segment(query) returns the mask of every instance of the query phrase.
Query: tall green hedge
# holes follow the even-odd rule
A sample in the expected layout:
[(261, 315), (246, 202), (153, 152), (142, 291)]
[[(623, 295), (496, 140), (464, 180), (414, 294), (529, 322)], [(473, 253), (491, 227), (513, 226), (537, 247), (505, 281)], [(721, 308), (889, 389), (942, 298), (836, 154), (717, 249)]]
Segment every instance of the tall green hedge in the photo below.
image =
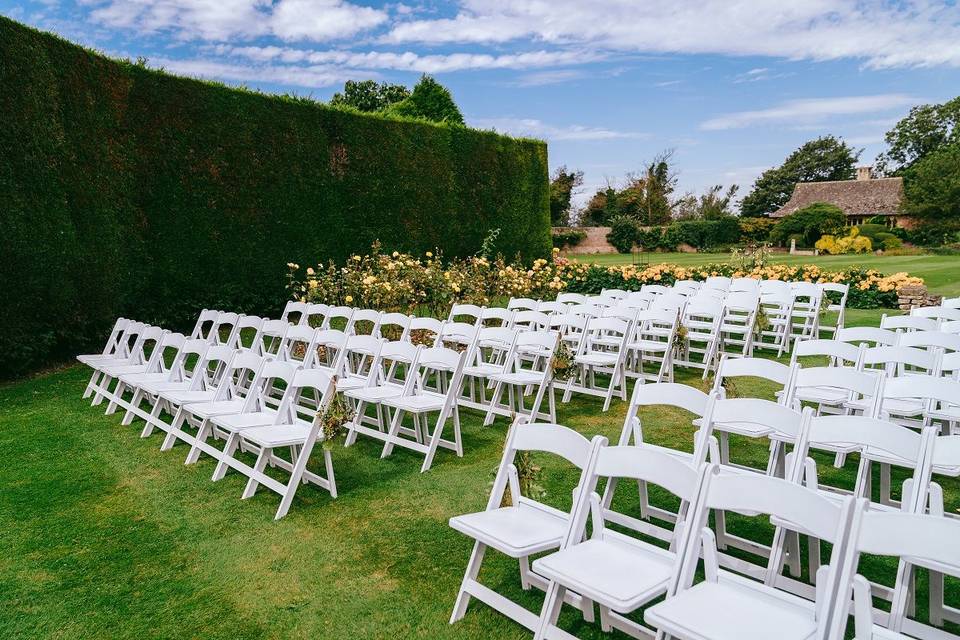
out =
[(285, 298), (286, 263), (345, 258), (379, 239), (387, 247), (420, 252), (439, 248), (449, 255), (473, 254), (491, 228), (502, 229), (496, 248), (507, 255), (542, 256), (550, 253), (549, 194), (546, 144), (462, 128), (341, 111), (311, 101), (264, 95), (169, 75), (107, 58), (0, 16), (0, 296), (0, 378), (22, 372), (96, 344), (118, 314), (185, 329), (201, 307), (221, 307), (262, 314), (275, 313)]

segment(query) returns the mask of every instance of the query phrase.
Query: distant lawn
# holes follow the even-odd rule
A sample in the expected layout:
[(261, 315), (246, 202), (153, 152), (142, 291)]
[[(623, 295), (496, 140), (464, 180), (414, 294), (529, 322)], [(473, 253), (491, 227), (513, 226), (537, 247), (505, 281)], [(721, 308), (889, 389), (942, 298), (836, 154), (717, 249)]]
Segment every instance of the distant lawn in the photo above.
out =
[[(908, 256), (847, 255), (835, 256), (794, 256), (787, 254), (773, 254), (772, 262), (786, 264), (816, 264), (824, 268), (840, 269), (855, 266), (875, 268), (887, 274), (903, 271), (923, 278), (932, 292), (947, 296), (960, 296), (960, 256), (944, 256), (930, 255)], [(637, 259), (654, 264), (663, 262), (691, 266), (715, 262), (725, 262), (730, 258), (728, 253), (715, 254), (707, 253), (645, 253), (638, 254)], [(584, 262), (595, 262), (599, 264), (630, 264), (636, 258), (631, 254), (572, 254), (571, 258)]]

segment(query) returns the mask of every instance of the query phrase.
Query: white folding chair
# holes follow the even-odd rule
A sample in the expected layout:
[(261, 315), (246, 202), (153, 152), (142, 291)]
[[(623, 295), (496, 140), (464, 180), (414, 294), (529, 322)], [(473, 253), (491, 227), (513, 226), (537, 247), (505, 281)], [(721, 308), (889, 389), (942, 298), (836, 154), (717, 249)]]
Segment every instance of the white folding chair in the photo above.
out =
[(956, 334), (945, 333), (938, 331), (913, 331), (902, 336), (899, 343), (899, 346), (924, 348), (931, 349), (936, 348), (940, 349), (945, 353), (957, 352), (960, 351), (960, 335)]
[(729, 291), (732, 283), (732, 279), (725, 276), (710, 276), (705, 279), (702, 288), (714, 289), (724, 291)]
[[(484, 426), (492, 425), (496, 415), (507, 416), (522, 415), (533, 421), (543, 418), (551, 422), (556, 421), (555, 394), (553, 379), (552, 361), (561, 335), (553, 331), (523, 331), (518, 332), (501, 371), (490, 373), (486, 378), (494, 384), (493, 396), (486, 408)], [(534, 395), (530, 409), (526, 407), (524, 396)], [(540, 410), (545, 397), (548, 404), (547, 413)], [(503, 402), (504, 390), (508, 399)]]
[(825, 333), (829, 336), (836, 336), (837, 332), (841, 330), (845, 327), (845, 321), (846, 307), (849, 294), (849, 285), (844, 283), (819, 283), (823, 298), (827, 299), (826, 313), (837, 313), (835, 322), (832, 325), (823, 321), (821, 317), (819, 329), (821, 333)]
[[(440, 347), (421, 349), (418, 361), (418, 370), (409, 374), (414, 377), (413, 383), (402, 395), (381, 400), (381, 404), (392, 409), (394, 413), (388, 433), (370, 430), (357, 430), (384, 442), (381, 458), (390, 456), (395, 445), (418, 452), (425, 456), (420, 472), (429, 471), (438, 448), (452, 449), (459, 457), (463, 456), (459, 414), (456, 401), (461, 392), (463, 369), (467, 354)], [(452, 418), (454, 440), (443, 439), (443, 434), (447, 421)], [(405, 414), (412, 415), (414, 426), (410, 429), (401, 426)], [(432, 432), (429, 422), (429, 414), (438, 414)], [(432, 386), (429, 378), (437, 378)]]
[(316, 354), (316, 338), (319, 330), (308, 326), (300, 325), (289, 327), (284, 333), (274, 358), (280, 361), (295, 363), (308, 368)]
[(350, 332), (353, 315), (356, 311), (353, 307), (345, 306), (332, 306), (328, 308), (321, 327), (323, 329), (338, 329), (346, 333)]
[[(608, 411), (614, 393), (618, 391), (621, 399), (627, 400), (626, 363), (628, 352), (628, 344), (633, 334), (634, 323), (616, 318), (594, 318), (588, 323), (586, 335), (582, 341), (579, 353), (574, 355), (574, 365), (577, 370), (576, 375), (569, 379), (564, 391), (563, 402), (568, 402), (573, 393), (577, 393), (596, 396), (605, 398), (602, 411)], [(608, 376), (609, 380), (604, 388), (597, 379), (597, 373)]]
[(518, 331), (503, 327), (482, 327), (477, 333), (475, 344), (468, 352), (464, 373), (463, 393), (457, 400), (459, 406), (487, 412), (489, 405), (485, 390), (491, 385), (490, 376), (504, 372), (506, 364), (513, 350)]
[[(354, 444), (358, 433), (366, 433), (366, 429), (372, 428), (383, 433), (391, 422), (389, 414), (385, 415), (385, 408), (379, 403), (388, 398), (396, 398), (411, 392), (416, 378), (414, 373), (417, 369), (421, 347), (405, 341), (382, 342), (370, 368), (370, 374), (363, 386), (351, 388), (343, 392), (344, 397), (355, 405), (355, 417), (348, 425), (346, 445)], [(370, 405), (377, 411), (375, 416), (367, 416), (367, 409)]]
[(830, 366), (839, 367), (860, 368), (862, 364), (862, 358), (866, 345), (855, 345), (837, 340), (816, 339), (812, 340), (798, 340), (794, 345), (791, 355), (791, 366), (801, 364), (799, 360), (802, 357), (810, 357), (827, 358)]
[(955, 297), (951, 298), (945, 298), (941, 300), (941, 304), (940, 306), (948, 308), (960, 308), (960, 297)]
[(238, 318), (231, 340), (226, 345), (232, 348), (239, 348), (256, 350), (261, 343), (260, 334), (264, 319), (256, 316), (245, 315)]
[(139, 330), (135, 340), (126, 357), (103, 359), (90, 364), (100, 376), (93, 386), (91, 406), (99, 405), (105, 398), (111, 397), (110, 387), (115, 378), (123, 374), (138, 373), (145, 372), (156, 363), (151, 363), (151, 355), (158, 355), (157, 349), (163, 336), (168, 333), (165, 329), (153, 326), (147, 326)]
[(440, 335), (445, 322), (431, 317), (414, 317), (411, 319), (410, 330), (408, 336), (408, 340), (414, 344), (422, 346), (436, 346), (436, 342)]
[(512, 310), (500, 307), (489, 307), (483, 309), (481, 316), (481, 325), (487, 327), (491, 326), (510, 327), (512, 324), (514, 313)]
[[(720, 329), (724, 320), (725, 308), (722, 302), (711, 297), (698, 295), (692, 297), (685, 307), (681, 324), (686, 330), (679, 352), (674, 358), (673, 365), (702, 369), (703, 380), (714, 370), (720, 347), (719, 342), (722, 336)], [(697, 359), (692, 358), (696, 355)]]
[[(607, 442), (602, 436), (596, 436), (590, 441), (571, 429), (555, 424), (525, 424), (525, 417), (519, 417), (510, 428), (502, 457), (485, 510), (453, 517), (448, 521), (452, 528), (472, 539), (474, 543), (450, 620), (451, 625), (463, 618), (471, 599), (475, 598), (534, 632), (539, 628), (539, 616), (479, 582), (479, 573), (486, 550), (490, 548), (519, 561), (521, 584), (525, 590), (533, 586), (546, 591), (547, 581), (529, 569), (529, 557), (562, 547), (570, 527), (570, 519), (590, 491), (587, 485), (598, 450)], [(517, 470), (518, 456), (526, 457), (533, 453), (548, 454), (562, 458), (581, 471), (574, 491), (570, 511), (563, 511), (522, 494)], [(568, 594), (568, 602), (579, 607), (588, 621), (593, 619), (593, 604), (573, 594)], [(509, 488), (510, 504), (505, 504), (506, 493)]]
[(522, 310), (515, 313), (513, 319), (512, 328), (533, 331), (543, 331), (547, 330), (550, 324), (550, 316), (542, 312), (530, 310)]
[(810, 340), (818, 338), (821, 310), (821, 304), (824, 294), (819, 285), (809, 282), (791, 282), (791, 288), (794, 298), (792, 326), (792, 337), (796, 339)]
[(309, 303), (304, 313), (301, 315), (300, 325), (310, 326), (318, 328), (322, 326), (330, 308), (329, 305), (321, 303)]
[[(673, 366), (676, 336), (680, 325), (680, 311), (671, 309), (651, 309), (639, 312), (634, 327), (634, 334), (627, 344), (629, 352), (627, 372), (629, 376), (656, 382), (673, 381)], [(649, 362), (657, 368), (655, 373), (647, 373), (644, 365)]]
[(114, 389), (109, 389), (109, 384), (100, 387), (101, 397), (109, 401), (104, 414), (109, 415), (114, 413), (119, 405), (126, 407), (123, 397), (126, 390), (134, 391), (137, 383), (150, 380), (157, 381), (166, 380), (170, 375), (169, 364), (177, 361), (180, 352), (186, 340), (185, 335), (178, 333), (164, 332), (156, 342), (145, 364), (110, 367), (103, 370), (106, 375), (115, 379)]
[[(194, 439), (186, 463), (191, 464), (197, 461), (201, 453), (206, 453), (218, 461), (212, 476), (213, 482), (223, 478), (229, 468), (224, 459), (233, 456), (240, 441), (234, 435), (245, 429), (270, 424), (276, 420), (279, 408), (285, 401), (294, 375), (301, 367), (296, 363), (271, 360), (262, 365), (244, 397), (244, 401), (239, 411), (210, 411), (209, 405), (187, 405), (186, 409), (196, 417), (205, 418)], [(209, 441), (210, 436), (227, 441), (223, 450), (214, 447)]]
[(347, 327), (344, 331), (349, 335), (359, 334), (360, 335), (376, 335), (382, 316), (380, 311), (372, 309), (356, 309), (350, 317)]
[[(567, 592), (572, 592), (599, 605), (601, 625), (605, 631), (615, 628), (634, 637), (653, 636), (655, 632), (625, 617), (656, 598), (673, 595), (679, 573), (681, 552), (689, 535), (681, 520), (674, 528), (675, 537), (668, 549), (606, 526), (611, 509), (605, 508), (597, 493), (590, 493), (589, 499), (581, 500), (560, 550), (540, 558), (533, 563), (533, 572), (550, 580), (535, 639), (566, 638), (572, 637), (557, 627), (559, 614)], [(600, 477), (624, 479), (655, 485), (681, 501), (681, 513), (686, 513), (698, 496), (701, 478), (707, 466), (696, 467), (653, 446), (628, 446), (601, 447), (597, 454), (592, 478), (587, 480), (587, 486), (593, 488)], [(586, 531), (588, 514), (592, 529), (588, 540)], [(613, 523), (623, 527), (623, 518), (618, 518)]]
[(879, 411), (885, 376), (881, 373), (874, 371), (862, 371), (841, 367), (810, 367), (797, 369), (788, 391), (788, 402), (796, 406), (806, 402), (816, 405), (816, 415), (829, 414), (840, 414), (847, 415), (857, 411), (868, 417), (876, 417)]
[(287, 321), (281, 320), (264, 320), (257, 335), (257, 342), (252, 346), (252, 350), (258, 355), (263, 356), (269, 355), (274, 357), (278, 352), (279, 348), (284, 336), (291, 325)]
[[(856, 507), (854, 499), (848, 496), (839, 504), (804, 487), (782, 479), (756, 474), (744, 475), (723, 473), (720, 467), (713, 467), (703, 484), (698, 513), (690, 521), (690, 526), (701, 534), (692, 537), (684, 555), (676, 595), (645, 610), (644, 620), (661, 633), (678, 640), (764, 639), (795, 640), (825, 640), (830, 627), (832, 604), (839, 586), (846, 539)], [(803, 526), (819, 537), (834, 543), (829, 566), (824, 568), (818, 581), (814, 603), (778, 588), (779, 562), (775, 559), (768, 564), (769, 569), (762, 583), (721, 568), (714, 533), (706, 526), (709, 509), (771, 515)], [(702, 548), (705, 579), (696, 585), (692, 584)]]
[(221, 312), (219, 310), (207, 309), (203, 309), (200, 313), (193, 329), (188, 337), (192, 339), (197, 338), (210, 339), (213, 325)]
[(485, 308), (477, 305), (460, 303), (452, 305), (447, 321), (452, 322), (456, 321), (474, 324), (482, 318)]
[(960, 334), (960, 320), (956, 320), (952, 321), (945, 321), (940, 324), (939, 331), (944, 333), (955, 334)]
[(585, 304), (587, 296), (583, 294), (566, 292), (558, 294), (556, 301), (566, 304)]
[(732, 278), (728, 291), (731, 293), (740, 292), (746, 292), (754, 294), (759, 297), (760, 293), (759, 281), (757, 279), (748, 277)]
[[(323, 442), (322, 416), (336, 393), (335, 380), (327, 371), (301, 369), (295, 373), (285, 398), (286, 406), (281, 407), (273, 424), (248, 428), (237, 432), (234, 438), (240, 439), (243, 445), (259, 452), (255, 464), (251, 467), (233, 457), (225, 458), (226, 464), (250, 478), (242, 495), (243, 500), (252, 496), (261, 485), (281, 495), (281, 501), (274, 519), (284, 518), (290, 507), (297, 488), (302, 484), (312, 483), (328, 491), (333, 499), (338, 497), (331, 452), (328, 447), (322, 447), (325, 475), (316, 474), (306, 468), (317, 441)], [(287, 471), (291, 474), (285, 484), (264, 473), (267, 464)], [(289, 448), (289, 461), (275, 454), (275, 450)], [(308, 391), (314, 392), (309, 402), (302, 402)]]
[[(883, 416), (905, 426), (918, 427), (940, 424), (941, 431), (946, 435), (958, 432), (957, 425), (960, 421), (960, 382), (945, 378), (929, 376), (909, 376), (887, 380), (883, 390), (884, 396)], [(896, 409), (888, 408), (887, 401), (897, 401)], [(905, 408), (899, 407), (902, 402)], [(914, 409), (908, 412), (907, 407)]]
[(766, 319), (767, 327), (755, 331), (753, 344), (753, 348), (772, 349), (777, 350), (777, 358), (781, 357), (784, 352), (789, 352), (791, 343), (791, 328), (793, 313), (794, 296), (790, 293), (767, 292), (761, 294), (758, 310), (758, 316), (762, 312)]
[[(908, 612), (912, 598), (912, 576), (916, 567), (933, 568), (940, 572), (960, 578), (960, 546), (956, 542), (960, 535), (960, 521), (914, 513), (877, 511), (865, 510), (855, 517), (845, 570), (846, 580), (841, 581), (842, 587), (834, 607), (835, 638), (841, 638), (848, 619), (850, 604), (850, 587), (852, 583), (856, 640), (892, 640), (916, 638), (956, 638), (960, 636), (910, 618)], [(899, 558), (899, 562), (890, 613), (881, 613), (874, 610), (871, 583), (861, 575), (855, 575), (861, 554)]]

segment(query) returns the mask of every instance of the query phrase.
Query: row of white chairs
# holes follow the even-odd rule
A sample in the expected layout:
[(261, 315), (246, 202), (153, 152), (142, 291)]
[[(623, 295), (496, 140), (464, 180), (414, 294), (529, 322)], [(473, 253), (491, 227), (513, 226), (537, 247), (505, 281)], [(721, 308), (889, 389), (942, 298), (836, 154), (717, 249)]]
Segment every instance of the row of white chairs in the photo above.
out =
[[(911, 566), (926, 567), (941, 577), (931, 581), (929, 618), (935, 623), (953, 612), (943, 605), (942, 574), (960, 572), (960, 557), (950, 539), (960, 531), (943, 516), (942, 495), (931, 474), (955, 475), (960, 466), (960, 437), (938, 437), (931, 426), (919, 433), (870, 416), (822, 416), (760, 399), (723, 399), (720, 393), (707, 394), (679, 384), (637, 384), (618, 445), (608, 448), (599, 436), (591, 442), (556, 424), (515, 424), (486, 511), (453, 518), (450, 525), (475, 541), (451, 621), (461, 619), (471, 598), (479, 599), (532, 630), (536, 637), (571, 637), (557, 627), (558, 612), (564, 601), (578, 608), (586, 620), (593, 620), (594, 604), (599, 605), (601, 626), (640, 636), (654, 631), (624, 616), (665, 595), (667, 600), (644, 613), (647, 621), (660, 632), (679, 638), (807, 637), (842, 638), (852, 581), (857, 583), (856, 625), (870, 637), (902, 637), (874, 626), (873, 620), (895, 632), (905, 630), (920, 637), (943, 637), (942, 632), (905, 617), (913, 605)], [(908, 532), (896, 528), (884, 548), (873, 542), (858, 551), (905, 558), (892, 589), (873, 584), (873, 591), (893, 602), (892, 615), (872, 607), (870, 584), (854, 575), (856, 558), (849, 557), (849, 532), (837, 526), (841, 512), (850, 509), (869, 521), (867, 528), (903, 521), (944, 534), (924, 545), (899, 546), (896, 538)], [(557, 454), (582, 470), (569, 513), (520, 495), (514, 456), (523, 450)], [(639, 408), (663, 404), (688, 410), (698, 419), (693, 455), (644, 443)], [(478, 582), (479, 566), (488, 547), (518, 559), (523, 587), (537, 586), (547, 593), (539, 616)], [(719, 432), (742, 433), (746, 427), (792, 447), (790, 455), (772, 452), (767, 468), (749, 470), (721, 459), (714, 435)], [(841, 446), (860, 455), (860, 467), (852, 496), (821, 486), (809, 450)], [(900, 507), (871, 501), (870, 464), (880, 462), (911, 470)], [(769, 514), (776, 529), (768, 546), (735, 537), (726, 530), (724, 513)], [(640, 483), (640, 518), (616, 511), (611, 507), (619, 478)], [(647, 502), (647, 484), (667, 490), (682, 502), (679, 512), (664, 512)], [(801, 581), (799, 534), (811, 538), (810, 583)], [(765, 564), (750, 563), (722, 551), (731, 546), (765, 555)], [(828, 568), (819, 566), (819, 545), (811, 541), (829, 541), (834, 548)], [(691, 584), (701, 550), (707, 569), (704, 583)], [(728, 490), (709, 498), (703, 486), (720, 478)], [(625, 534), (624, 529), (667, 542), (668, 549)], [(714, 529), (705, 529), (709, 510), (714, 511)], [(601, 495), (594, 493), (600, 478), (608, 479)], [(505, 487), (509, 487), (512, 504), (502, 506)], [(531, 555), (554, 552), (530, 564)], [(781, 572), (784, 562), (793, 577)], [(735, 372), (758, 373), (746, 367)], [(659, 522), (674, 522), (672, 529)]]

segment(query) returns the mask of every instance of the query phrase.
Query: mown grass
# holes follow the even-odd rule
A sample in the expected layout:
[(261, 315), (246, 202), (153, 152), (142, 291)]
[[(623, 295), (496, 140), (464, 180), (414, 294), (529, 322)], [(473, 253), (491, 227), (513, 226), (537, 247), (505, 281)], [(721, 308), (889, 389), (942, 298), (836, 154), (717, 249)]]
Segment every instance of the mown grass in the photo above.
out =
[[(218, 484), (209, 481), (214, 466), (208, 457), (195, 466), (184, 467), (185, 446), (161, 453), (159, 437), (139, 439), (139, 422), (128, 428), (80, 398), (88, 371), (76, 366), (0, 387), (0, 448), (6, 455), (0, 475), (0, 638), (408, 638), (529, 638), (528, 632), (482, 605), (472, 604), (465, 619), (451, 627), (447, 622), (471, 544), (447, 526), (450, 516), (483, 508), (506, 431), (505, 420), (483, 429), (478, 415), (464, 412), (464, 458), (442, 450), (430, 472), (419, 474), (420, 456), (399, 449), (387, 460), (379, 460), (380, 446), (361, 438), (354, 447), (334, 451), (340, 497), (335, 500), (309, 486), (301, 489), (287, 518), (273, 522), (278, 497), (263, 490), (248, 502), (238, 499), (245, 482), (233, 472)], [(616, 441), (627, 405), (616, 401), (608, 413), (600, 413), (601, 400), (589, 398), (559, 406), (559, 421), (587, 435), (601, 434)], [(650, 441), (688, 450), (692, 448), (690, 417), (678, 411), (662, 409), (643, 412), (644, 434)], [(520, 591), (515, 562), (489, 552), (480, 579), (537, 610), (541, 594)], [(542, 459), (548, 502), (567, 505), (574, 473), (553, 461)], [(735, 459), (760, 464), (767, 455), (763, 443), (735, 440), (732, 448)], [(586, 639), (606, 636), (567, 610), (563, 627)], [(824, 457), (821, 465), (832, 481), (853, 485), (855, 461), (836, 471)], [(877, 324), (881, 311), (851, 311), (848, 324)], [(615, 506), (629, 512), (636, 507), (636, 493), (623, 484)], [(946, 481), (948, 509), (957, 509), (960, 492), (957, 481)], [(870, 562), (870, 575), (890, 577), (893, 569), (889, 562)], [(762, 534), (764, 525), (742, 521), (735, 530)], [(680, 371), (678, 381), (701, 385), (697, 373)], [(760, 386), (740, 385), (741, 394), (770, 393)], [(956, 602), (960, 592), (949, 582), (948, 601)]]

